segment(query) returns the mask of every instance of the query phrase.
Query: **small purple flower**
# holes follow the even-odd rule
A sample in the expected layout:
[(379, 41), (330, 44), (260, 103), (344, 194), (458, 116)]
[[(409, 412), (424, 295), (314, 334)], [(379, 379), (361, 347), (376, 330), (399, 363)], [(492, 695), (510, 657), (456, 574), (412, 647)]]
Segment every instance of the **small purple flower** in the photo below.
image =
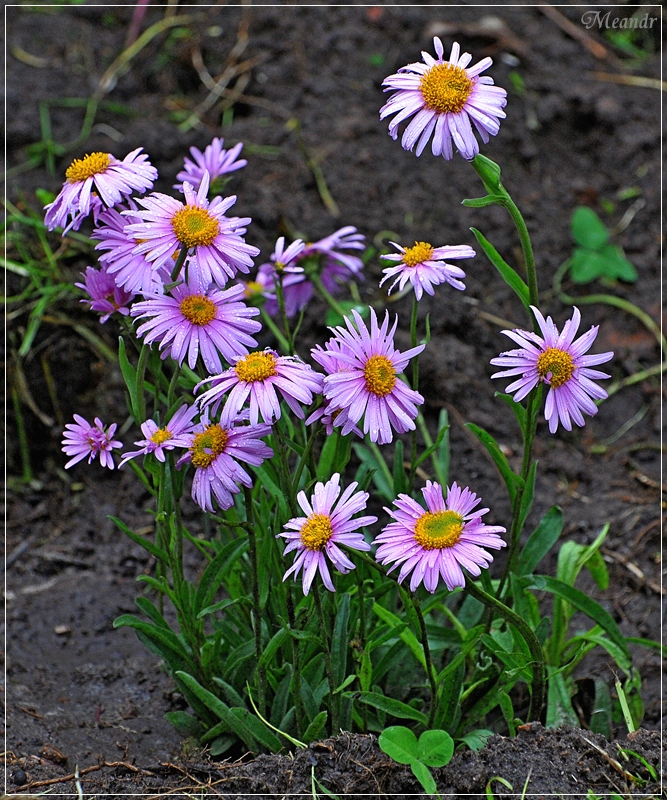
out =
[(189, 462), (196, 468), (191, 493), (193, 499), (204, 511), (213, 512), (213, 497), (222, 510), (230, 509), (234, 503), (233, 495), (240, 491), (240, 486), (252, 487), (252, 480), (239, 461), (255, 466), (260, 466), (264, 460), (273, 456), (273, 450), (260, 439), (272, 432), (269, 425), (254, 425), (238, 424), (238, 419), (217, 423), (209, 423), (205, 417), (189, 436), (189, 450), (178, 462), (177, 466)]
[(247, 160), (243, 159), (236, 160), (243, 147), (243, 143), (239, 143), (228, 150), (223, 149), (224, 141), (222, 137), (215, 137), (202, 153), (197, 147), (191, 147), (190, 152), (194, 161), (186, 157), (184, 161), (184, 170), (178, 173), (176, 177), (180, 182), (173, 187), (183, 192), (183, 182), (189, 182), (195, 191), (199, 189), (205, 170), (209, 173), (211, 183), (214, 183), (217, 178), (242, 168), (248, 164)]
[(352, 310), (357, 329), (348, 318), (345, 319), (346, 327), (331, 328), (342, 347), (325, 351), (329, 355), (347, 365), (349, 369), (332, 373), (324, 378), (323, 394), (330, 402), (330, 410), (341, 409), (346, 410), (350, 426), (364, 418), (363, 432), (369, 434), (372, 442), (383, 444), (392, 442), (394, 429), (400, 434), (414, 429), (419, 405), (423, 403), (423, 397), (417, 392), (409, 388), (398, 376), (405, 368), (411, 358), (417, 355), (425, 348), (423, 344), (402, 353), (395, 349), (393, 339), (398, 319), (389, 331), (389, 313), (379, 327), (375, 311), (371, 308), (370, 333), (359, 314)]
[(434, 37), (434, 45), (438, 58), (434, 59), (429, 53), (422, 52), (423, 63), (411, 63), (383, 81), (386, 91), (397, 90), (380, 110), (380, 119), (396, 114), (389, 124), (389, 133), (393, 139), (397, 139), (399, 123), (415, 115), (404, 131), (401, 144), (405, 150), (412, 151), (416, 147), (416, 155), (420, 156), (432, 137), (432, 154), (450, 160), (453, 156), (452, 142), (466, 160), (472, 160), (479, 152), (479, 146), (473, 131), (472, 123), (485, 144), (490, 136), (498, 133), (507, 95), (503, 88), (494, 86), (493, 78), (479, 75), (491, 66), (492, 60), (488, 57), (468, 69), (472, 56), (466, 53), (461, 56), (459, 43), (453, 43), (449, 61), (443, 61), (443, 46), (439, 37)]
[(305, 245), (301, 239), (297, 239), (285, 249), (285, 238), (280, 236), (275, 245), (274, 251), (270, 257), (270, 263), (261, 266), (271, 267), (276, 274), (293, 273), (303, 273), (303, 267), (298, 266), (298, 260), (305, 248)]
[(303, 419), (305, 415), (300, 403), (310, 405), (313, 401), (313, 394), (319, 394), (322, 389), (322, 377), (296, 356), (280, 356), (273, 350), (268, 349), (238, 358), (233, 368), (200, 382), (195, 388), (195, 393), (205, 384), (210, 383), (212, 387), (201, 395), (198, 402), (201, 408), (211, 407), (214, 414), (229, 391), (224, 410), (225, 415), (237, 415), (249, 398), (249, 417), (251, 424), (256, 425), (260, 416), (268, 424), (282, 417), (278, 391), (298, 418)]
[(62, 441), (62, 449), (65, 454), (72, 457), (64, 467), (67, 469), (87, 457), (89, 465), (99, 454), (100, 465), (113, 470), (115, 466), (111, 450), (122, 447), (122, 442), (112, 439), (117, 427), (115, 423), (111, 424), (105, 431), (104, 425), (100, 419), (96, 417), (92, 426), (80, 415), (74, 414), (75, 423), (70, 423), (65, 426), (64, 437)]
[(379, 545), (375, 555), (377, 561), (383, 565), (392, 564), (389, 572), (402, 564), (398, 579), (400, 583), (411, 572), (410, 590), (414, 591), (423, 582), (429, 592), (434, 593), (441, 576), (449, 590), (466, 585), (461, 566), (474, 576), (479, 576), (482, 568), (487, 568), (493, 558), (483, 547), (499, 549), (507, 545), (498, 535), (506, 530), (502, 527), (485, 525), (480, 519), (489, 509), (474, 509), (482, 500), (467, 488), (461, 489), (455, 482), (448, 490), (445, 502), (441, 485), (428, 481), (422, 490), (427, 510), (406, 494), (400, 494), (394, 502), (395, 509), (384, 508), (395, 521), (387, 525), (373, 543)]
[(337, 472), (326, 484), (317, 482), (311, 504), (302, 490), (297, 497), (299, 505), (307, 516), (290, 519), (285, 525), (286, 530), (277, 535), (289, 540), (283, 554), (296, 550), (297, 555), (293, 564), (282, 577), (284, 581), (293, 573), (295, 577), (303, 570), (302, 574), (304, 595), (308, 595), (314, 578), (318, 570), (325, 586), (331, 591), (335, 591), (327, 563), (327, 557), (340, 573), (345, 574), (356, 567), (339, 545), (360, 551), (368, 551), (371, 547), (365, 541), (360, 529), (376, 522), (376, 516), (351, 517), (365, 509), (369, 495), (365, 492), (355, 492), (358, 483), (352, 482), (340, 496), (340, 476)]
[[(343, 408), (337, 408), (329, 401), (318, 408), (305, 420), (305, 424), (309, 425), (319, 420), (324, 425), (327, 436), (332, 436), (334, 428), (340, 428), (342, 436), (352, 432), (360, 438), (363, 438), (363, 433), (355, 422), (350, 422), (347, 409)], [(311, 351), (312, 358), (324, 368), (326, 375), (350, 371), (351, 367), (348, 363), (339, 359), (337, 355), (342, 352), (349, 356), (352, 351), (343, 343), (333, 337), (326, 345), (327, 349), (323, 349), (318, 343)]]
[(473, 258), (476, 252), (471, 248), (463, 245), (434, 247), (426, 242), (415, 242), (414, 246), (407, 249), (396, 243), (390, 242), (400, 252), (380, 256), (385, 260), (397, 262), (396, 266), (389, 267), (383, 270), (384, 277), (380, 283), (380, 287), (391, 278), (396, 278), (388, 290), (389, 295), (396, 285), (402, 290), (408, 281), (412, 284), (417, 300), (421, 300), (424, 291), (430, 295), (434, 295), (433, 287), (442, 283), (447, 283), (459, 290), (464, 290), (465, 286), (461, 279), (465, 278), (465, 272), (460, 268), (445, 262), (445, 259)]
[[(92, 238), (100, 240), (95, 249), (103, 251), (99, 257), (100, 264), (104, 266), (109, 274), (114, 276), (115, 283), (129, 292), (151, 293), (161, 292), (165, 276), (154, 269), (154, 265), (141, 254), (133, 252), (140, 241), (126, 229), (129, 224), (142, 222), (140, 217), (131, 215), (132, 210), (136, 212), (136, 204), (130, 199), (128, 209), (108, 209), (98, 215), (99, 227), (93, 231)], [(165, 279), (170, 282), (170, 275)], [(126, 215), (120, 214), (125, 211)]]
[[(61, 191), (54, 201), (45, 207), (45, 224), (50, 231), (59, 226), (65, 228), (64, 233), (71, 229), (78, 230), (83, 219), (92, 211), (96, 214), (101, 210), (102, 206), (111, 207), (121, 202), (124, 196), (128, 196), (134, 191), (143, 192), (151, 188), (157, 177), (157, 171), (150, 163), (147, 156), (141, 152), (144, 148), (137, 148), (120, 161), (109, 153), (95, 152), (87, 155), (82, 159), (75, 159), (66, 171), (66, 181)], [(68, 217), (72, 217), (68, 225)]]
[(161, 427), (153, 420), (148, 420), (141, 425), (141, 430), (146, 439), (134, 442), (142, 449), (124, 454), (120, 464), (121, 468), (128, 461), (139, 456), (151, 453), (161, 462), (165, 463), (165, 450), (172, 450), (176, 447), (187, 448), (191, 446), (191, 439), (188, 435), (192, 433), (196, 426), (193, 420), (199, 410), (196, 405), (182, 405), (165, 425)]
[(81, 273), (84, 279), (84, 283), (75, 283), (75, 285), (83, 290), (89, 295), (90, 299), (83, 299), (79, 302), (89, 304), (91, 310), (102, 314), (100, 322), (104, 324), (112, 313), (117, 312), (124, 316), (129, 314), (129, 305), (135, 295), (117, 286), (113, 276), (109, 274), (103, 264), (100, 271), (88, 266), (85, 273)]
[(188, 365), (194, 370), (200, 352), (205, 366), (210, 374), (219, 373), (223, 368), (219, 353), (231, 364), (240, 356), (248, 353), (248, 348), (257, 347), (257, 341), (250, 335), (261, 330), (261, 323), (250, 318), (259, 315), (259, 309), (247, 306), (239, 300), (244, 296), (244, 287), (237, 284), (226, 290), (210, 288), (202, 292), (199, 287), (197, 277), (192, 276), (188, 283), (182, 283), (173, 288), (168, 295), (156, 294), (134, 304), (131, 312), (133, 317), (150, 318), (137, 328), (137, 337), (143, 337), (147, 344), (159, 341), (163, 359), (170, 356), (181, 365), (187, 355)]
[(550, 386), (545, 405), (545, 415), (551, 433), (555, 433), (560, 422), (567, 431), (572, 430), (572, 420), (579, 426), (584, 426), (585, 422), (582, 411), (592, 416), (598, 412), (593, 399), (602, 400), (608, 396), (606, 391), (595, 384), (594, 380), (610, 378), (608, 374), (589, 368), (613, 359), (613, 352), (607, 352), (596, 355), (583, 355), (591, 348), (600, 326), (592, 326), (590, 330), (574, 341), (581, 319), (580, 311), (575, 306), (572, 319), (566, 322), (560, 335), (550, 316), (546, 320), (536, 307), (531, 306), (543, 336), (522, 329), (506, 330), (502, 332), (520, 345), (519, 349), (508, 351), (491, 360), (492, 365), (511, 368), (494, 374), (492, 378), (521, 376), (505, 389), (510, 394), (514, 392), (514, 399), (517, 403), (542, 381)]
[(307, 244), (302, 255), (303, 259), (318, 254), (325, 257), (321, 272), (321, 279), (324, 286), (330, 293), (335, 294), (340, 292), (341, 286), (356, 277), (363, 280), (362, 270), (364, 266), (362, 258), (343, 251), (350, 250), (364, 251), (365, 247), (365, 236), (357, 232), (356, 228), (352, 226), (345, 226), (326, 237), (313, 243)]
[[(185, 205), (175, 198), (157, 192), (137, 201), (146, 211), (130, 212), (141, 218), (144, 222), (127, 225), (128, 232), (142, 242), (134, 248), (134, 254), (144, 254), (147, 260), (153, 262), (155, 270), (165, 265), (173, 269), (173, 261), (185, 245), (188, 249), (189, 254), (195, 256), (200, 285), (208, 285), (213, 282), (222, 288), (238, 271), (248, 273), (254, 258), (259, 252), (258, 248), (247, 244), (242, 237), (251, 218), (227, 218), (224, 213), (236, 202), (236, 197), (206, 199), (209, 187), (209, 173), (205, 170), (197, 194), (188, 183), (184, 183)], [(194, 266), (191, 261), (189, 269)]]

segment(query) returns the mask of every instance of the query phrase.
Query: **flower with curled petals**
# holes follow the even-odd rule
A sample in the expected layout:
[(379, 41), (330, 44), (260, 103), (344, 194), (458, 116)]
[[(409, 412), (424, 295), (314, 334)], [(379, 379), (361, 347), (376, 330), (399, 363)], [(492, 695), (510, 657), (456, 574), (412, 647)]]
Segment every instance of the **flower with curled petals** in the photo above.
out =
[(190, 446), (191, 441), (187, 436), (195, 429), (196, 425), (193, 421), (199, 410), (196, 405), (189, 406), (185, 404), (178, 409), (166, 424), (160, 427), (154, 420), (150, 419), (141, 424), (141, 430), (146, 438), (135, 443), (141, 450), (124, 453), (120, 464), (121, 468), (127, 461), (142, 455), (153, 454), (158, 461), (165, 463), (165, 450), (172, 450), (177, 447), (186, 448)]
[(117, 285), (113, 276), (108, 273), (106, 265), (102, 264), (99, 270), (89, 266), (83, 274), (84, 283), (74, 283), (90, 296), (79, 301), (90, 305), (90, 309), (101, 314), (100, 320), (102, 324), (108, 320), (111, 314), (116, 312), (126, 317), (130, 312), (130, 304), (135, 295)]
[(421, 300), (424, 291), (430, 295), (434, 295), (433, 286), (446, 283), (459, 290), (465, 290), (465, 285), (462, 281), (466, 273), (457, 266), (446, 263), (445, 259), (473, 258), (476, 252), (468, 246), (448, 246), (434, 247), (426, 242), (415, 242), (414, 247), (404, 248), (398, 244), (391, 242), (400, 252), (380, 256), (382, 259), (399, 263), (383, 270), (384, 277), (380, 283), (380, 287), (392, 277), (396, 278), (388, 290), (389, 295), (396, 285), (402, 290), (408, 281), (412, 284), (417, 300)]
[(305, 415), (300, 404), (310, 405), (313, 401), (313, 394), (320, 394), (322, 387), (322, 376), (296, 356), (280, 356), (270, 348), (239, 357), (232, 368), (206, 379), (195, 386), (195, 392), (208, 383), (211, 387), (199, 397), (200, 408), (210, 408), (214, 414), (225, 399), (224, 414), (238, 414), (249, 400), (249, 417), (252, 424), (257, 424), (260, 417), (269, 424), (281, 417), (279, 393), (298, 418), (303, 419)]
[(112, 439), (118, 425), (114, 423), (105, 429), (101, 420), (96, 417), (92, 426), (80, 415), (74, 413), (74, 423), (66, 424), (62, 444), (62, 449), (65, 454), (72, 457), (65, 466), (66, 470), (86, 457), (89, 464), (99, 455), (100, 465), (113, 470), (115, 466), (112, 454), (112, 450), (123, 446), (122, 442)]
[(134, 191), (144, 192), (152, 187), (158, 173), (142, 152), (143, 148), (136, 148), (121, 161), (108, 153), (94, 152), (81, 159), (75, 159), (66, 171), (66, 181), (62, 189), (54, 201), (45, 207), (45, 225), (51, 231), (57, 226), (64, 227), (64, 234), (71, 229), (78, 230), (84, 218), (92, 212), (96, 215), (105, 206), (109, 208), (115, 206)]
[(144, 254), (146, 259), (154, 264), (155, 270), (165, 266), (170, 270), (183, 247), (187, 248), (188, 255), (194, 256), (201, 286), (215, 283), (222, 288), (239, 271), (247, 274), (259, 249), (244, 242), (243, 235), (251, 218), (229, 218), (224, 214), (236, 201), (235, 195), (225, 198), (215, 197), (210, 202), (206, 199), (209, 187), (209, 173), (205, 170), (200, 186), (196, 194), (189, 183), (184, 183), (185, 204), (167, 195), (155, 192), (145, 198), (136, 199), (144, 210), (123, 213), (138, 216), (143, 222), (128, 224), (127, 231), (141, 242), (134, 248), (134, 254)]
[(484, 548), (499, 549), (507, 545), (498, 535), (506, 530), (502, 527), (485, 525), (480, 518), (490, 509), (474, 509), (482, 500), (467, 488), (461, 489), (455, 482), (447, 490), (446, 501), (439, 483), (428, 481), (422, 491), (427, 510), (406, 494), (399, 494), (392, 509), (384, 508), (394, 521), (386, 526), (373, 543), (379, 545), (375, 554), (376, 560), (383, 565), (392, 564), (388, 572), (401, 565), (398, 581), (402, 582), (411, 572), (410, 590), (414, 592), (422, 582), (429, 592), (434, 593), (441, 577), (449, 590), (466, 585), (462, 567), (474, 576), (479, 576), (482, 568), (487, 568), (493, 558)]
[(421, 154), (430, 140), (433, 155), (452, 160), (454, 145), (465, 159), (472, 160), (479, 152), (479, 146), (473, 130), (473, 126), (485, 144), (490, 136), (498, 133), (507, 95), (505, 90), (494, 85), (492, 78), (480, 74), (493, 64), (488, 57), (469, 68), (472, 57), (468, 52), (461, 55), (458, 43), (453, 44), (449, 61), (443, 60), (443, 46), (439, 37), (434, 37), (434, 45), (438, 58), (434, 58), (428, 53), (422, 52), (423, 63), (411, 63), (383, 81), (386, 91), (397, 90), (380, 110), (380, 119), (395, 115), (389, 124), (389, 132), (393, 140), (397, 138), (400, 123), (415, 115), (404, 131), (401, 142), (404, 149), (410, 151), (416, 148), (417, 157)]
[(318, 570), (326, 589), (336, 591), (327, 564), (327, 557), (339, 572), (346, 574), (356, 567), (340, 546), (367, 552), (370, 548), (359, 529), (377, 522), (377, 516), (352, 517), (365, 509), (369, 495), (365, 492), (356, 492), (357, 482), (352, 482), (341, 494), (340, 475), (336, 472), (327, 483), (317, 482), (310, 503), (304, 491), (299, 492), (297, 499), (306, 516), (291, 519), (285, 525), (286, 530), (276, 536), (286, 538), (288, 543), (283, 554), (298, 551), (294, 563), (285, 573), (283, 581), (291, 575), (297, 576), (301, 571), (304, 595), (308, 595), (313, 581)]
[(352, 311), (355, 324), (346, 316), (344, 326), (332, 328), (336, 340), (341, 344), (341, 348), (325, 348), (325, 352), (332, 358), (341, 362), (349, 368), (330, 373), (324, 379), (323, 394), (328, 401), (330, 410), (342, 409), (346, 411), (349, 425), (355, 425), (363, 419), (363, 431), (370, 436), (371, 441), (383, 444), (392, 442), (394, 430), (401, 434), (414, 429), (419, 405), (423, 404), (423, 396), (411, 389), (398, 377), (403, 371), (411, 358), (419, 354), (424, 348), (423, 344), (402, 353), (395, 349), (393, 339), (398, 321), (398, 317), (389, 331), (389, 313), (385, 314), (384, 322), (379, 326), (375, 311), (371, 308), (370, 331), (356, 310)]
[(176, 179), (181, 182), (173, 186), (183, 192), (184, 181), (190, 183), (195, 191), (199, 189), (205, 170), (209, 173), (211, 184), (215, 183), (217, 178), (240, 169), (249, 163), (244, 159), (237, 159), (243, 147), (243, 143), (239, 143), (228, 150), (223, 149), (224, 141), (223, 137), (215, 137), (203, 152), (194, 146), (190, 148), (192, 159), (185, 157), (184, 162), (184, 169), (177, 174)]
[(492, 365), (510, 368), (494, 374), (491, 378), (518, 377), (505, 389), (509, 394), (514, 393), (514, 399), (517, 403), (541, 382), (549, 386), (545, 407), (545, 415), (551, 433), (555, 433), (560, 422), (567, 431), (572, 430), (572, 421), (581, 428), (585, 423), (582, 411), (592, 416), (598, 412), (594, 400), (604, 400), (608, 395), (604, 389), (595, 384), (594, 380), (607, 379), (610, 375), (591, 368), (613, 359), (613, 351), (594, 355), (586, 355), (597, 335), (599, 326), (592, 326), (590, 330), (575, 340), (581, 319), (580, 311), (574, 306), (572, 319), (567, 321), (560, 334), (550, 316), (545, 319), (536, 307), (531, 307), (543, 336), (522, 329), (504, 330), (504, 334), (521, 346), (517, 349), (505, 352), (490, 361)]

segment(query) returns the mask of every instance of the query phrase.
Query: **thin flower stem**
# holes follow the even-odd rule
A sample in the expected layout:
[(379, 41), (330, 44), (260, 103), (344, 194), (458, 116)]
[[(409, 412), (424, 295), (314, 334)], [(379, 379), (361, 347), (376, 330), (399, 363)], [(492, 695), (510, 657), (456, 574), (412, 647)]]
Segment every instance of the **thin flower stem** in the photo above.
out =
[(283, 490), (285, 491), (290, 507), (291, 514), (297, 515), (297, 507), (295, 491), (295, 486), (290, 477), (287, 449), (280, 430), (278, 420), (272, 426), (274, 437), (274, 442), (278, 457), (279, 475), (283, 484)]
[(528, 714), (527, 721), (539, 721), (540, 716), (544, 702), (545, 688), (545, 663), (543, 649), (534, 632), (521, 616), (517, 614), (500, 601), (477, 586), (469, 577), (466, 582), (466, 591), (515, 627), (526, 643), (530, 651), (533, 662), (533, 676), (531, 698)]
[[(299, 485), (304, 468), (312, 451), (314, 443), (320, 428), (319, 422), (316, 422), (312, 427), (310, 435), (306, 443), (305, 448), (294, 477), (293, 484), (296, 490), (298, 490)], [(312, 471), (312, 464), (308, 466)]]
[(327, 632), (330, 627), (325, 617), (319, 590), (319, 585), (315, 585), (313, 593), (324, 647), (325, 663), (329, 688), (332, 730), (332, 735), (336, 736), (339, 732), (339, 710), (338, 708), (339, 696), (334, 694), (336, 688), (333, 668), (330, 639)]
[(169, 384), (167, 399), (167, 409), (170, 409), (174, 404), (176, 397), (176, 391), (181, 371), (180, 365), (176, 362), (174, 367), (174, 371)]
[[(411, 456), (408, 486), (412, 489), (414, 481), (417, 458), (417, 428), (415, 427), (411, 432)], [(417, 347), (417, 327), (418, 305), (416, 294), (413, 293), (413, 300), (410, 329), (411, 339), (411, 348)], [(412, 389), (418, 393), (419, 379), (419, 354), (413, 358), (412, 365)]]
[(266, 675), (264, 667), (260, 667), (260, 661), (262, 653), (261, 619), (262, 619), (259, 586), (259, 564), (256, 531), (254, 524), (254, 514), (252, 494), (252, 489), (244, 486), (244, 491), (248, 539), (252, 569), (253, 626), (255, 643), (255, 652), (257, 663), (258, 704), (261, 712), (265, 713), (266, 701)]
[(272, 318), (264, 308), (260, 308), (261, 317), (263, 321), (273, 334), (285, 355), (290, 355), (290, 347), (289, 343), (280, 330)]
[[(293, 691), (298, 732), (300, 736), (306, 731), (305, 720), (305, 716), (301, 692), (300, 651), (299, 641), (296, 637), (290, 636), (292, 655), (293, 677), (294, 682)], [(297, 631), (296, 621), (291, 589), (291, 587), (287, 585), (286, 601), (289, 625), (292, 631)]]
[(139, 424), (143, 423), (146, 419), (145, 377), (146, 369), (149, 355), (151, 349), (149, 345), (143, 344), (139, 356), (136, 373), (136, 378), (138, 405), (137, 411), (139, 415), (139, 419), (135, 421)]
[(430, 684), (431, 700), (427, 729), (430, 730), (433, 726), (437, 709), (437, 687), (434, 667), (432, 661), (425, 621), (418, 598), (414, 592), (409, 591), (405, 593), (408, 596), (419, 621), (420, 631), (420, 637), (423, 645), (427, 676)]
[(188, 249), (187, 245), (183, 245), (180, 251), (171, 274), (171, 279), (173, 283), (177, 281), (186, 258), (187, 257)]
[(309, 277), (323, 298), (334, 311), (342, 317), (344, 318), (349, 314), (335, 299), (323, 284), (321, 278), (317, 273), (313, 272)]
[(280, 311), (282, 323), (285, 334), (285, 339), (288, 346), (288, 355), (294, 355), (294, 341), (291, 332), (288, 318), (286, 313), (286, 309), (284, 296), (283, 277), (282, 273), (278, 273), (278, 280), (275, 284), (276, 290), (276, 295)]
[(389, 482), (392, 487), (394, 482), (393, 476), (376, 442), (368, 441), (368, 447), (376, 458), (382, 472)]

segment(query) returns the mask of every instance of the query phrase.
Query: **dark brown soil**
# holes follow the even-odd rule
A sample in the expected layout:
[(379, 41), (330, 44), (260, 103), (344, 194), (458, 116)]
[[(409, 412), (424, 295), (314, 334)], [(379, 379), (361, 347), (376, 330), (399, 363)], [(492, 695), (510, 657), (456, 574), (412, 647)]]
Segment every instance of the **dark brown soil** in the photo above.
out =
[[(634, 75), (659, 76), (657, 55), (630, 64), (618, 49), (599, 59), (537, 7), (250, 7), (189, 7), (176, 11), (191, 16), (176, 35), (164, 32), (140, 52), (105, 99), (126, 108), (102, 106), (89, 140), (57, 161), (53, 176), (43, 166), (9, 175), (7, 198), (38, 208), (35, 188), (57, 191), (70, 158), (99, 149), (122, 155), (142, 145), (160, 171), (159, 190), (168, 191), (190, 145), (205, 146), (215, 134), (246, 143), (247, 168), (235, 174), (229, 189), (239, 197), (234, 213), (253, 217), (247, 238), (267, 255), (277, 235), (298, 231), (310, 240), (352, 223), (370, 238), (388, 229), (403, 239), (474, 244), (468, 227), (478, 226), (508, 260), (514, 260), (518, 245), (501, 209), (464, 209), (459, 201), (482, 193), (472, 170), (459, 158), (449, 163), (405, 153), (378, 119), (382, 79), (429, 48), (438, 31), (448, 45), (454, 37), (476, 57), (493, 56), (495, 81), (510, 89), (515, 71), (525, 82), (525, 92), (510, 91), (506, 122), (484, 152), (502, 165), (504, 182), (526, 216), (535, 247), (545, 308), (560, 324), (571, 312), (550, 291), (554, 272), (570, 253), (569, 217), (577, 203), (591, 205), (612, 229), (632, 207), (636, 214), (615, 239), (638, 269), (639, 281), (610, 289), (660, 320), (660, 94), (655, 88), (620, 82)], [(190, 795), (207, 789), (222, 796), (312, 793), (312, 776), (336, 794), (410, 794), (420, 790), (409, 769), (389, 762), (372, 737), (346, 734), (290, 756), (262, 756), (244, 764), (212, 763), (182, 742), (163, 714), (183, 705), (160, 666), (129, 629), (112, 630), (113, 618), (133, 608), (137, 575), (152, 568), (143, 551), (119, 534), (107, 517), (115, 513), (136, 530), (153, 524), (146, 499), (129, 474), (79, 466), (65, 474), (59, 444), (63, 424), (75, 412), (121, 423), (126, 418), (121, 376), (70, 325), (86, 323), (113, 348), (117, 333), (112, 321), (102, 328), (71, 298), (52, 309), (22, 367), (25, 383), (12, 371), (21, 402), (35, 480), (23, 484), (15, 418), (10, 414), (8, 432), (7, 636), (7, 791), (77, 795), (73, 780), (61, 780), (78, 768), (84, 795)], [(527, 529), (556, 501), (565, 509), (565, 537), (589, 544), (606, 521), (612, 523), (604, 552), (612, 581), (602, 593), (583, 574), (579, 585), (602, 603), (627, 636), (660, 639), (661, 572), (660, 551), (660, 383), (655, 376), (617, 391), (583, 430), (551, 436), (540, 428), (537, 500)], [(446, 289), (423, 301), (421, 314), (431, 313), (432, 338), (422, 361), (422, 387), (432, 428), (440, 408), (447, 407), (452, 421), (452, 477), (474, 486), (501, 525), (509, 511), (495, 468), (461, 425), (470, 420), (492, 432), (511, 455), (519, 452), (519, 435), (490, 386), (490, 359), (508, 345), (497, 318), (523, 323), (520, 307), (481, 254), (470, 267), (465, 297)], [(7, 11), (7, 128), (9, 168), (25, 163), (40, 138), (39, 102), (92, 95), (104, 71), (123, 48), (133, 8), (104, 5), (54, 8), (10, 7)], [(619, 743), (657, 765), (662, 751), (656, 730), (639, 731), (630, 742), (607, 742), (586, 730), (543, 730), (540, 726), (521, 731), (517, 739), (494, 737), (481, 753), (459, 752), (449, 766), (435, 772), (443, 796), (481, 795), (489, 778), (503, 776), (520, 792), (530, 771), (529, 794), (658, 793), (640, 760), (619, 755)], [(599, 350), (615, 350), (614, 379), (621, 379), (661, 361), (656, 339), (633, 317), (604, 305), (581, 305), (584, 327), (600, 324)], [(211, 75), (221, 75), (231, 50), (248, 33), (240, 59), (254, 62), (222, 129), (220, 100), (204, 112), (198, 128), (180, 133), (176, 124), (209, 97), (193, 64), (199, 52)], [(652, 650), (631, 648), (642, 679), (646, 729), (661, 727), (660, 660)], [(52, 137), (63, 145), (77, 138), (84, 111), (51, 105)], [(579, 678), (602, 677), (613, 688), (615, 670), (601, 651), (583, 663)], [(318, 163), (340, 212), (335, 218), (324, 204), (302, 146)], [(322, 306), (314, 303), (306, 318), (307, 343), (326, 339)], [(7, 343), (14, 351), (27, 324), (27, 309), (14, 306)], [(378, 301), (380, 265), (373, 262), (361, 291), (365, 302)], [(493, 12), (505, 25), (501, 36), (480, 34), (479, 21)], [(582, 32), (580, 8), (560, 8)], [(143, 28), (163, 17), (164, 9), (150, 8)], [(392, 306), (406, 323), (410, 310), (406, 299)], [(643, 206), (618, 194), (636, 186)], [(63, 279), (77, 281), (82, 260)], [(659, 31), (644, 46), (659, 51)], [(9, 293), (18, 292), (19, 282), (11, 275)], [(299, 120), (301, 144), (289, 119)]]

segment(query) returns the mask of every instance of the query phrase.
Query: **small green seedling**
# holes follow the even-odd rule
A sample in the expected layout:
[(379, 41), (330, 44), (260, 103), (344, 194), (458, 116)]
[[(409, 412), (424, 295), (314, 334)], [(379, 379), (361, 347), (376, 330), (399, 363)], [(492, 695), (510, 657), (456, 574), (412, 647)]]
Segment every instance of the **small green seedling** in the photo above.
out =
[(572, 280), (576, 283), (586, 284), (598, 279), (605, 281), (621, 280), (632, 284), (639, 277), (635, 268), (625, 257), (620, 247), (609, 242), (610, 232), (599, 217), (590, 207), (578, 206), (573, 213), (571, 223), (571, 234), (576, 246), (569, 261), (569, 269)]
[(409, 728), (402, 726), (393, 726), (384, 730), (379, 738), (379, 747), (396, 762), (409, 765), (426, 793), (439, 796), (435, 781), (428, 767), (443, 767), (450, 761), (454, 751), (454, 743), (450, 735), (443, 730), (430, 730), (423, 732), (418, 740), (413, 732)]

